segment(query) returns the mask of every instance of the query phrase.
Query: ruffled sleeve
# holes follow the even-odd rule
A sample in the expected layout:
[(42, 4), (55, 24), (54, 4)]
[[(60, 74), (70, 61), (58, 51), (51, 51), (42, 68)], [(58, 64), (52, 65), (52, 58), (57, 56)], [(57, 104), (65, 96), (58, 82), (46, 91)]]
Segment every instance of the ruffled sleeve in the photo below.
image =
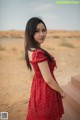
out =
[(46, 60), (47, 60), (47, 58), (44, 52), (39, 49), (40, 50), (36, 50), (33, 54), (32, 59), (33, 62), (37, 63), (42, 62)]

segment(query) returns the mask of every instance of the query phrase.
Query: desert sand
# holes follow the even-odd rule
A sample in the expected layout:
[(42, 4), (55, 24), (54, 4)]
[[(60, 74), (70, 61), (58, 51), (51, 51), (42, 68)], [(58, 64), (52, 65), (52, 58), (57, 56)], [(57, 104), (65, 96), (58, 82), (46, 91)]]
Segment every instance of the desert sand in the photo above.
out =
[[(28, 71), (26, 64), (26, 62), (24, 56), (24, 32), (20, 31), (15, 31), (11, 30), (13, 31), (1, 31), (0, 34), (0, 112), (6, 111), (9, 115), (9, 120), (26, 120), (28, 101), (29, 101), (30, 91), (33, 76), (33, 72)], [(76, 76), (74, 75), (80, 74), (80, 31), (59, 31), (55, 30), (57, 31), (48, 31), (47, 37), (42, 47), (49, 52), (55, 57), (57, 64), (57, 68), (54, 73), (56, 78), (58, 82), (61, 86), (67, 84), (71, 81), (71, 76)]]

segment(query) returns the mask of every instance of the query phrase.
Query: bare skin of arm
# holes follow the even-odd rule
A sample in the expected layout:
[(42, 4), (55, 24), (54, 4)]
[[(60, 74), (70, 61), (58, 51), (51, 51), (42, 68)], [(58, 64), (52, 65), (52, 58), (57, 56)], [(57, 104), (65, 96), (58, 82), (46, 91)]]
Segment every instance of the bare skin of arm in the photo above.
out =
[(65, 93), (59, 85), (59, 83), (58, 85), (52, 76), (49, 68), (48, 63), (47, 61), (43, 61), (43, 62), (38, 63), (39, 68), (44, 79), (47, 84), (53, 89), (60, 93), (63, 98), (64, 98), (66, 94)]

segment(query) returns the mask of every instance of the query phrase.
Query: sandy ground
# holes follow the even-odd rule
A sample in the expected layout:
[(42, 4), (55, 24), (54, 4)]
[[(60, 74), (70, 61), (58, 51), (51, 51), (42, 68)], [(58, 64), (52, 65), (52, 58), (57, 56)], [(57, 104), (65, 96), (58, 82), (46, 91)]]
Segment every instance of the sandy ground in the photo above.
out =
[[(0, 38), (0, 112), (7, 111), (9, 115), (9, 120), (25, 120), (27, 112), (27, 103), (29, 99), (30, 93), (30, 89), (32, 81), (33, 73), (27, 70), (26, 63), (24, 57), (24, 39), (22, 38)], [(55, 56), (57, 63), (57, 69), (55, 69), (55, 75), (57, 80), (60, 85), (64, 85), (69, 83), (71, 80), (71, 76), (76, 76), (74, 75), (80, 74), (80, 38), (55, 38), (47, 36), (46, 40), (42, 46), (44, 48), (53, 55)]]

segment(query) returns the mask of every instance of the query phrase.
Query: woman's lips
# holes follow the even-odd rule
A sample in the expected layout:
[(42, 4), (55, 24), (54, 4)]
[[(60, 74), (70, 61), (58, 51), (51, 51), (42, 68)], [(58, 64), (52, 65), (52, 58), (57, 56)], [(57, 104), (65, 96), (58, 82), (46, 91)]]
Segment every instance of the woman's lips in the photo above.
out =
[(40, 38), (40, 40), (44, 40), (44, 36), (43, 38)]

